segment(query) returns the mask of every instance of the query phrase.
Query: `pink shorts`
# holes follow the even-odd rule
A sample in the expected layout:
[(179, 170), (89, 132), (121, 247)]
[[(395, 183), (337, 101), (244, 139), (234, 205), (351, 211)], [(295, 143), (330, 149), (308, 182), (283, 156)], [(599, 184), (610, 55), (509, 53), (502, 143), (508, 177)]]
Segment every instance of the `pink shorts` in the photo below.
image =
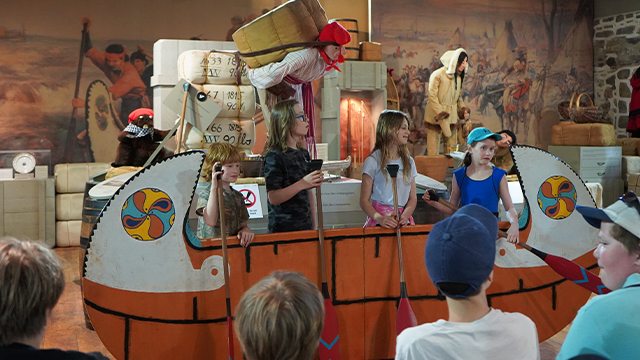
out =
[[(377, 212), (384, 216), (393, 215), (394, 213), (394, 209), (393, 207), (381, 204), (374, 200), (372, 201), (372, 205)], [(376, 221), (369, 217), (367, 219), (363, 227), (374, 227), (378, 225)], [(412, 216), (409, 219), (409, 225), (416, 225)], [(403, 212), (403, 208), (399, 207), (398, 210), (400, 216)]]

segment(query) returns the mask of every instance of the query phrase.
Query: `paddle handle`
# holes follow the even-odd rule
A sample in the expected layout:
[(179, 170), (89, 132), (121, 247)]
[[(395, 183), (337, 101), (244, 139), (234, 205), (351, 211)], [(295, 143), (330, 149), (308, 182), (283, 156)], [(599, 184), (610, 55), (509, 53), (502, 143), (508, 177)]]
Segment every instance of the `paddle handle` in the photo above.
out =
[[(451, 210), (455, 212), (459, 210), (460, 209), (449, 202), (439, 197), (438, 202)], [(498, 237), (501, 238), (507, 238), (507, 233), (502, 230), (498, 229)], [(518, 242), (520, 243), (517, 244), (522, 244), (521, 246), (526, 244)]]
[[(220, 219), (221, 239), (222, 244), (223, 260), (223, 270), (225, 285), (225, 294), (227, 301), (230, 297), (229, 280), (228, 264), (227, 241), (226, 217), (224, 204), (223, 191), (223, 185), (221, 179), (215, 179), (218, 183), (217, 191), (218, 203), (218, 211)], [(230, 305), (226, 311), (230, 312)]]
[(184, 90), (183, 104), (182, 105), (179, 130), (176, 138), (177, 143), (176, 154), (179, 154), (182, 150), (183, 136), (187, 102), (189, 93), (190, 83), (186, 82), (183, 86)]
[[(400, 273), (400, 278), (401, 284), (405, 282), (405, 277), (403, 263), (403, 257), (401, 231), (400, 227), (396, 227), (396, 231), (398, 252)], [(392, 177), (393, 196), (394, 208), (394, 212), (396, 220), (399, 221), (399, 215), (397, 193), (397, 177)]]
[(230, 286), (228, 264), (227, 239), (226, 218), (223, 193), (223, 184), (222, 179), (220, 177), (212, 180), (218, 182), (217, 190), (218, 204), (218, 211), (220, 219), (221, 238), (223, 258), (223, 271), (225, 286), (225, 297), (228, 328), (228, 345), (229, 359), (234, 360), (233, 330), (230, 297)]
[(322, 207), (322, 203), (321, 186), (316, 187), (316, 198), (318, 227), (319, 241), (320, 262), (321, 266), (321, 277), (323, 285), (327, 283), (326, 270), (325, 260), (324, 237), (323, 212)]
[[(74, 105), (72, 112), (68, 128), (67, 136), (64, 155), (63, 154), (64, 162), (68, 163), (72, 161), (75, 141), (76, 133), (76, 119), (77, 109)], [(83, 64), (84, 54), (84, 45), (86, 40), (88, 24), (86, 22), (83, 26), (81, 43), (79, 55), (78, 67), (76, 77), (76, 82), (75, 87), (74, 98), (78, 98)]]

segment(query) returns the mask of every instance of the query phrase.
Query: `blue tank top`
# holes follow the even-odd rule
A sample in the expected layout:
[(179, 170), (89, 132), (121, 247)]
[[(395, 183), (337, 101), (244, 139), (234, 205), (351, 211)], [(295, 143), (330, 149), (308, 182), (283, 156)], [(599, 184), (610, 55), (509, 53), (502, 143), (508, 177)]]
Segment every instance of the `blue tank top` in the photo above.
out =
[(491, 176), (483, 180), (473, 180), (466, 176), (466, 167), (462, 167), (454, 172), (457, 184), (460, 190), (460, 207), (471, 203), (483, 206), (495, 214), (498, 215), (498, 203), (500, 198), (499, 191), (500, 182), (506, 174), (505, 170), (495, 167), (494, 168)]

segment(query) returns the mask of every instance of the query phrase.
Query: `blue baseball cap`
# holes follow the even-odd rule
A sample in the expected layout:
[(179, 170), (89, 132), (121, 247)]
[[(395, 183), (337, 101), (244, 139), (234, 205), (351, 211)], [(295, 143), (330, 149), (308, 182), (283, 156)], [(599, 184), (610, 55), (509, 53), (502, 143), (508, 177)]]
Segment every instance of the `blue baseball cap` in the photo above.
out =
[(484, 140), (488, 138), (492, 138), (497, 141), (502, 140), (502, 136), (499, 134), (491, 132), (489, 129), (482, 127), (476, 128), (471, 131), (467, 138), (467, 144), (470, 145), (474, 142)]
[[(496, 216), (487, 209), (477, 204), (470, 204), (463, 207), (452, 216), (435, 224), (429, 234), (425, 248), (425, 264), (432, 283), (446, 296), (452, 298), (465, 298), (481, 287), (493, 270), (495, 261), (496, 248), (495, 244), (498, 232), (498, 221)], [(467, 289), (461, 293), (453, 294), (443, 290), (439, 285), (443, 283), (455, 283), (468, 285)]]

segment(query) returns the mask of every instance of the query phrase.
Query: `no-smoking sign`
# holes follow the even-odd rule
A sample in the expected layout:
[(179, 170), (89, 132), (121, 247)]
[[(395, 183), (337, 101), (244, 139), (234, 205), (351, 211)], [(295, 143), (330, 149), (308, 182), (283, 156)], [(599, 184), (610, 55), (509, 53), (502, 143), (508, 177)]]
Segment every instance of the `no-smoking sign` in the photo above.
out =
[(244, 198), (244, 202), (247, 208), (250, 208), (255, 205), (256, 201), (256, 196), (251, 190), (247, 189), (243, 189), (239, 191), (243, 197)]
[(257, 184), (235, 184), (231, 186), (242, 195), (249, 214), (249, 219), (259, 218), (263, 218), (263, 213), (260, 198), (259, 188)]

